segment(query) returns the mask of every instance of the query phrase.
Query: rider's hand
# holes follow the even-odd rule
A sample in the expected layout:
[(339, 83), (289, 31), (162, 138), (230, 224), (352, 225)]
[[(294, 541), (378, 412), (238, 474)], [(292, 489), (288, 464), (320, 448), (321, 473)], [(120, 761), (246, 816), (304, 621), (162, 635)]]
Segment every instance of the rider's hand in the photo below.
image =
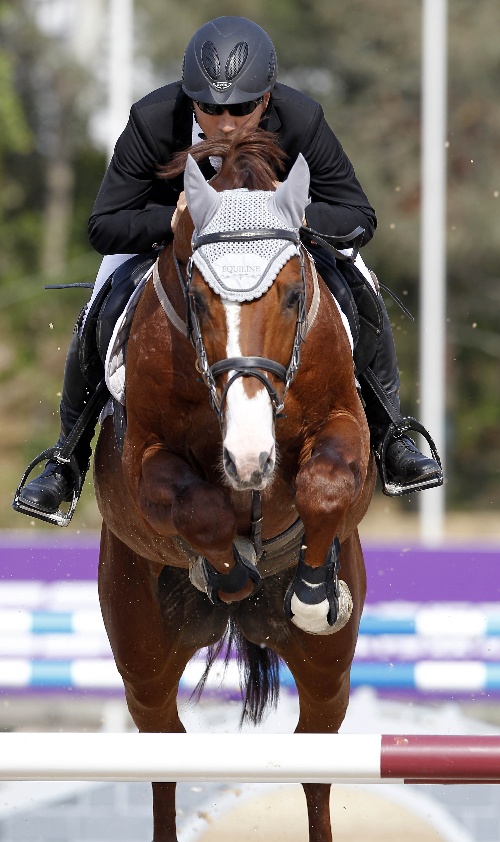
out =
[(171, 229), (174, 234), (180, 217), (180, 216), (187, 206), (184, 190), (179, 194), (179, 198), (173, 215), (171, 221)]

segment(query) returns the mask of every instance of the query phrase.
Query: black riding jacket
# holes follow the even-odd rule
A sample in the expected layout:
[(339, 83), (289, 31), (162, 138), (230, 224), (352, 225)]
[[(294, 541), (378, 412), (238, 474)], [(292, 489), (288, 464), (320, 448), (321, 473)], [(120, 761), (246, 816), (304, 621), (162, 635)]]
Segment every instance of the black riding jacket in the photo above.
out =
[[(157, 166), (170, 161), (173, 154), (192, 145), (193, 103), (183, 92), (179, 81), (154, 91), (132, 106), (128, 123), (119, 139), (96, 199), (89, 223), (89, 237), (91, 245), (102, 254), (147, 252), (171, 236), (171, 220), (180, 193), (183, 189), (183, 175), (167, 182), (156, 177)], [(285, 85), (277, 84), (272, 91), (269, 110), (260, 127), (278, 134), (280, 147), (289, 155), (285, 164), (285, 176), (301, 152), (309, 165), (311, 203), (306, 210), (308, 225), (318, 231), (333, 235), (346, 235), (358, 226), (365, 228), (365, 243), (370, 240), (376, 227), (376, 216), (355, 175), (354, 170), (340, 143), (325, 120), (322, 107), (312, 99)], [(215, 173), (207, 160), (200, 167), (208, 179)]]

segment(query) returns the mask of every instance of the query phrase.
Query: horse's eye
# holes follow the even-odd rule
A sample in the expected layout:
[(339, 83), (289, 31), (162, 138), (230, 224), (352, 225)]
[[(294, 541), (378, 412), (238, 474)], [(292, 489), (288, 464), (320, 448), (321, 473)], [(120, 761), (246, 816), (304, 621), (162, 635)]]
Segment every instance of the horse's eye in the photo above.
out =
[(288, 309), (295, 309), (300, 299), (302, 292), (302, 287), (293, 287), (286, 292), (285, 299), (285, 307)]
[(192, 300), (197, 311), (199, 315), (204, 315), (207, 311), (207, 307), (204, 295), (200, 291), (196, 290), (191, 291)]

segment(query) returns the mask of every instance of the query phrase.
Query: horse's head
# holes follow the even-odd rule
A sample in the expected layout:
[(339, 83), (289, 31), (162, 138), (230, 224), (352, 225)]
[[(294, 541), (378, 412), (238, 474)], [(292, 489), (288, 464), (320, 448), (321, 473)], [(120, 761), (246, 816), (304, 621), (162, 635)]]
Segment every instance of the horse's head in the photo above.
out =
[(220, 418), (223, 434), (223, 467), (230, 484), (240, 490), (248, 488), (261, 490), (270, 482), (276, 461), (274, 422), (297, 367), (305, 312), (305, 274), (299, 239), (299, 230), (308, 201), (309, 173), (305, 160), (300, 156), (285, 182), (274, 189), (225, 189), (219, 192), (206, 182), (194, 160), (187, 159), (184, 182), (187, 205), (194, 224), (189, 279), (189, 295), (192, 335), (198, 354), (198, 365), (211, 393), (211, 400)]

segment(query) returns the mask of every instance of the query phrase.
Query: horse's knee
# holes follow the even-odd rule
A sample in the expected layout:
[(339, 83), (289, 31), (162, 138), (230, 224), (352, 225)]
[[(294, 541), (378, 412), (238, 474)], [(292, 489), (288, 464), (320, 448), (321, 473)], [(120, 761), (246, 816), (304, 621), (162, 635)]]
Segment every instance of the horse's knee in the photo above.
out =
[(356, 492), (356, 478), (351, 466), (338, 456), (330, 456), (318, 455), (311, 458), (301, 469), (297, 477), (295, 498), (297, 507), (300, 511), (307, 509), (312, 510), (321, 517), (327, 517), (345, 508), (346, 501), (351, 501)]
[(189, 488), (185, 489), (174, 499), (172, 507), (172, 518), (175, 526), (180, 534), (191, 537), (198, 546), (209, 547), (214, 543), (221, 546), (231, 546), (236, 532), (237, 524), (234, 512), (230, 504), (220, 489), (205, 483), (195, 483)]

